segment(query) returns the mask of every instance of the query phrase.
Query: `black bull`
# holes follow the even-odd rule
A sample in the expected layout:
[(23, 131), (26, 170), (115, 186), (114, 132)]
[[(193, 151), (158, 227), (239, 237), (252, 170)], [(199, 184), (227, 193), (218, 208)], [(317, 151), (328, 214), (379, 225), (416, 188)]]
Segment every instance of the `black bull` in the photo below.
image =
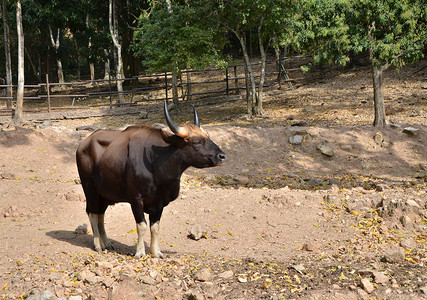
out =
[(86, 198), (86, 211), (89, 217), (94, 237), (95, 251), (113, 248), (106, 235), (104, 224), (104, 214), (108, 206), (120, 202), (129, 202), (136, 222), (138, 237), (136, 253), (137, 258), (145, 255), (143, 236), (148, 226), (143, 213), (149, 214), (151, 237), (150, 249), (152, 257), (163, 257), (158, 245), (159, 224), (163, 208), (178, 197), (179, 192), (181, 175), (190, 166), (201, 168), (216, 166), (222, 164), (226, 158), (225, 153), (200, 129), (197, 113), (194, 108), (194, 124), (185, 124), (181, 127), (175, 126), (171, 120), (165, 103), (164, 107), (166, 120), (172, 132), (146, 125), (128, 127), (125, 131), (103, 130), (96, 131), (79, 145), (76, 154), (77, 165), (82, 185)]

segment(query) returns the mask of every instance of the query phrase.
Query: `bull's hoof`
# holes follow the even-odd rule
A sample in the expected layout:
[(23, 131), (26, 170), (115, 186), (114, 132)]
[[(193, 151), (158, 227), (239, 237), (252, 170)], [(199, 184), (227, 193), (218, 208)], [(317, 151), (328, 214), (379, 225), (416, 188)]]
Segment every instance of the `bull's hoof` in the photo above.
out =
[(154, 258), (164, 258), (164, 256), (161, 251), (159, 251), (155, 253), (151, 253), (151, 257)]
[(113, 251), (116, 249), (114, 247), (111, 243), (107, 245), (105, 249), (110, 250), (108, 251)]
[(145, 256), (146, 255), (145, 251), (139, 251), (141, 252), (137, 252), (135, 255), (135, 258), (138, 259)]

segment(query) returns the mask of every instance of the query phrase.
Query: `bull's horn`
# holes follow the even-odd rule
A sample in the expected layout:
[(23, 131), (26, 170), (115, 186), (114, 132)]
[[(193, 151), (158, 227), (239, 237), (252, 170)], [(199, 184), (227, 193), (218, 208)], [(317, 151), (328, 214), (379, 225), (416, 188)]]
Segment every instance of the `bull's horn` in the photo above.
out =
[(170, 129), (174, 134), (183, 138), (187, 137), (188, 135), (188, 133), (186, 129), (185, 128), (176, 126), (171, 119), (169, 114), (167, 106), (167, 102), (165, 100), (164, 105), (164, 112), (167, 123)]
[(194, 124), (199, 127), (200, 127), (200, 125), (197, 111), (194, 105), (192, 105), (193, 109), (194, 117)]

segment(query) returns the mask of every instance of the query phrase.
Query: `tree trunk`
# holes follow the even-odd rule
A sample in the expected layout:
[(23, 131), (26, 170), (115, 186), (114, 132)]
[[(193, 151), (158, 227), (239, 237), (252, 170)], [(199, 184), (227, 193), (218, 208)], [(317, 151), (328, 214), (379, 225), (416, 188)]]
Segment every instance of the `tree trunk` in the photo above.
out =
[(383, 74), (384, 68), (375, 66), (373, 62), (372, 63), (373, 88), (374, 90), (374, 102), (375, 116), (373, 126), (376, 127), (384, 127), (386, 124), (386, 120), (384, 103), (383, 86)]
[(109, 79), (110, 73), (110, 66), (109, 51), (106, 49), (104, 49), (104, 54), (106, 58), (104, 66), (104, 79)]
[(35, 66), (30, 54), (28, 52), (26, 48), (25, 49), (25, 54), (26, 54), (31, 67), (33, 71), (34, 76), (35, 76), (40, 84), (42, 81), (40, 76), (40, 72), (39, 74), (37, 67)]
[[(92, 49), (91, 36), (90, 36), (88, 41), (88, 45), (89, 55), (88, 55), (90, 74), (90, 80), (93, 81), (95, 80), (95, 69), (94, 64), (92, 60)], [(89, 15), (88, 13), (86, 16), (86, 28), (90, 33)], [(90, 5), (90, 1), (88, 1), (89, 6)], [(94, 82), (91, 83), (94, 84)]]
[(62, 64), (62, 60), (59, 58), (57, 58), (57, 67), (58, 81), (59, 83), (63, 83), (65, 82), (64, 77)]
[(76, 39), (74, 37), (74, 45), (76, 50), (77, 66), (77, 79), (80, 80), (81, 78), (81, 66), (80, 68), (81, 63), (79, 47)]
[(260, 80), (258, 90), (258, 96), (256, 102), (256, 104), (254, 110), (254, 114), (260, 117), (263, 113), (262, 100), (263, 87), (265, 80), (266, 55), (265, 52), (262, 38), (261, 29), (264, 21), (263, 17), (260, 22), (260, 26), (258, 28), (258, 34), (259, 46), (261, 57), (261, 69)]
[(16, 107), (15, 114), (13, 120), (15, 124), (23, 124), (23, 109), (24, 87), (24, 80), (25, 82), (24, 73), (24, 34), (22, 24), (22, 15), (21, 0), (17, 0), (16, 5), (16, 20), (17, 24), (18, 46), (18, 83), (17, 94)]
[[(177, 85), (178, 81), (177, 78), (178, 68), (176, 67), (175, 66), (173, 71), (172, 69), (172, 89), (173, 101), (177, 109), (176, 110), (177, 113), (179, 109), (178, 106), (179, 105), (178, 98), (178, 89)], [(173, 12), (170, 0), (166, 0), (168, 11), (171, 15)]]
[[(12, 77), (11, 58), (10, 47), (9, 30), (7, 10), (7, 1), (3, 0), (2, 9), (2, 13), (4, 32), (5, 57), (6, 80), (6, 84), (8, 85), (12, 85)], [(13, 91), (11, 86), (6, 88), (6, 97), (12, 97)], [(8, 99), (7, 102), (7, 109), (12, 109), (12, 99)]]
[(173, 102), (176, 108), (177, 108), (176, 111), (177, 113), (179, 108), (178, 97), (178, 80), (177, 76), (173, 71), (172, 76), (172, 90)]
[(60, 44), (60, 30), (58, 27), (57, 31), (57, 35), (56, 40), (54, 39), (52, 31), (50, 25), (49, 26), (49, 32), (52, 45), (55, 50), (56, 59), (57, 63), (57, 67), (58, 81), (59, 83), (63, 83), (65, 82), (63, 73), (62, 62), (59, 56), (58, 52)]
[[(256, 85), (254, 76), (249, 56), (247, 50), (246, 44), (246, 40), (244, 36), (240, 36), (236, 31), (235, 33), (241, 44), (243, 54), (246, 67), (248, 71), (248, 73), (250, 80), (251, 95), (249, 95), (248, 102), (249, 100), (248, 107), (248, 112), (251, 116), (256, 115), (255, 108), (257, 100)], [(249, 107), (251, 108), (249, 113)]]
[(109, 27), (114, 46), (115, 46), (117, 55), (116, 68), (117, 88), (118, 94), (117, 103), (123, 103), (123, 83), (121, 79), (123, 78), (123, 66), (122, 53), (122, 48), (121, 44), (119, 40), (118, 29), (117, 10), (114, 0), (109, 0)]

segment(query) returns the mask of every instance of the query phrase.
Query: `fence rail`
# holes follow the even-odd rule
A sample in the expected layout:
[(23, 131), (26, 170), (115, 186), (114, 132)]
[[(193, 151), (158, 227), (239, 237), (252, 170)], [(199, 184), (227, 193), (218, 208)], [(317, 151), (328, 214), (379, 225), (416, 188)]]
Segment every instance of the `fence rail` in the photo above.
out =
[[(121, 79), (113, 78), (60, 83), (51, 83), (47, 74), (45, 83), (25, 85), (24, 102), (24, 111), (40, 111), (45, 110), (49, 112), (54, 109), (77, 109), (107, 106), (111, 108), (115, 106), (134, 105), (145, 102), (156, 101), (162, 101), (172, 99), (172, 75), (169, 71), (164, 73), (147, 74)], [(199, 70), (182, 70), (177, 86), (178, 90), (178, 99), (192, 99), (209, 95), (227, 95), (248, 89), (247, 73), (243, 64), (230, 65), (226, 69), (210, 68)], [(294, 82), (296, 79), (282, 79), (284, 68), (279, 68), (277, 60), (267, 61), (266, 70), (266, 85), (268, 86), (279, 80), (279, 87), (281, 82)], [(0, 101), (0, 114), (13, 114), (13, 109), (7, 108), (4, 103), (8, 100), (16, 100), (16, 97), (1, 96)], [(114, 84), (119, 80), (123, 81), (126, 90), (118, 92)], [(0, 85), (0, 89), (4, 90), (8, 87), (16, 89), (18, 85)], [(300, 68), (289, 68), (285, 74), (295, 71), (300, 71)], [(261, 63), (253, 63), (251, 67), (258, 69)], [(120, 95), (126, 99), (121, 103), (117, 103)], [(285, 64), (288, 59), (283, 59), (281, 66)], [(261, 76), (255, 76), (256, 80)]]

